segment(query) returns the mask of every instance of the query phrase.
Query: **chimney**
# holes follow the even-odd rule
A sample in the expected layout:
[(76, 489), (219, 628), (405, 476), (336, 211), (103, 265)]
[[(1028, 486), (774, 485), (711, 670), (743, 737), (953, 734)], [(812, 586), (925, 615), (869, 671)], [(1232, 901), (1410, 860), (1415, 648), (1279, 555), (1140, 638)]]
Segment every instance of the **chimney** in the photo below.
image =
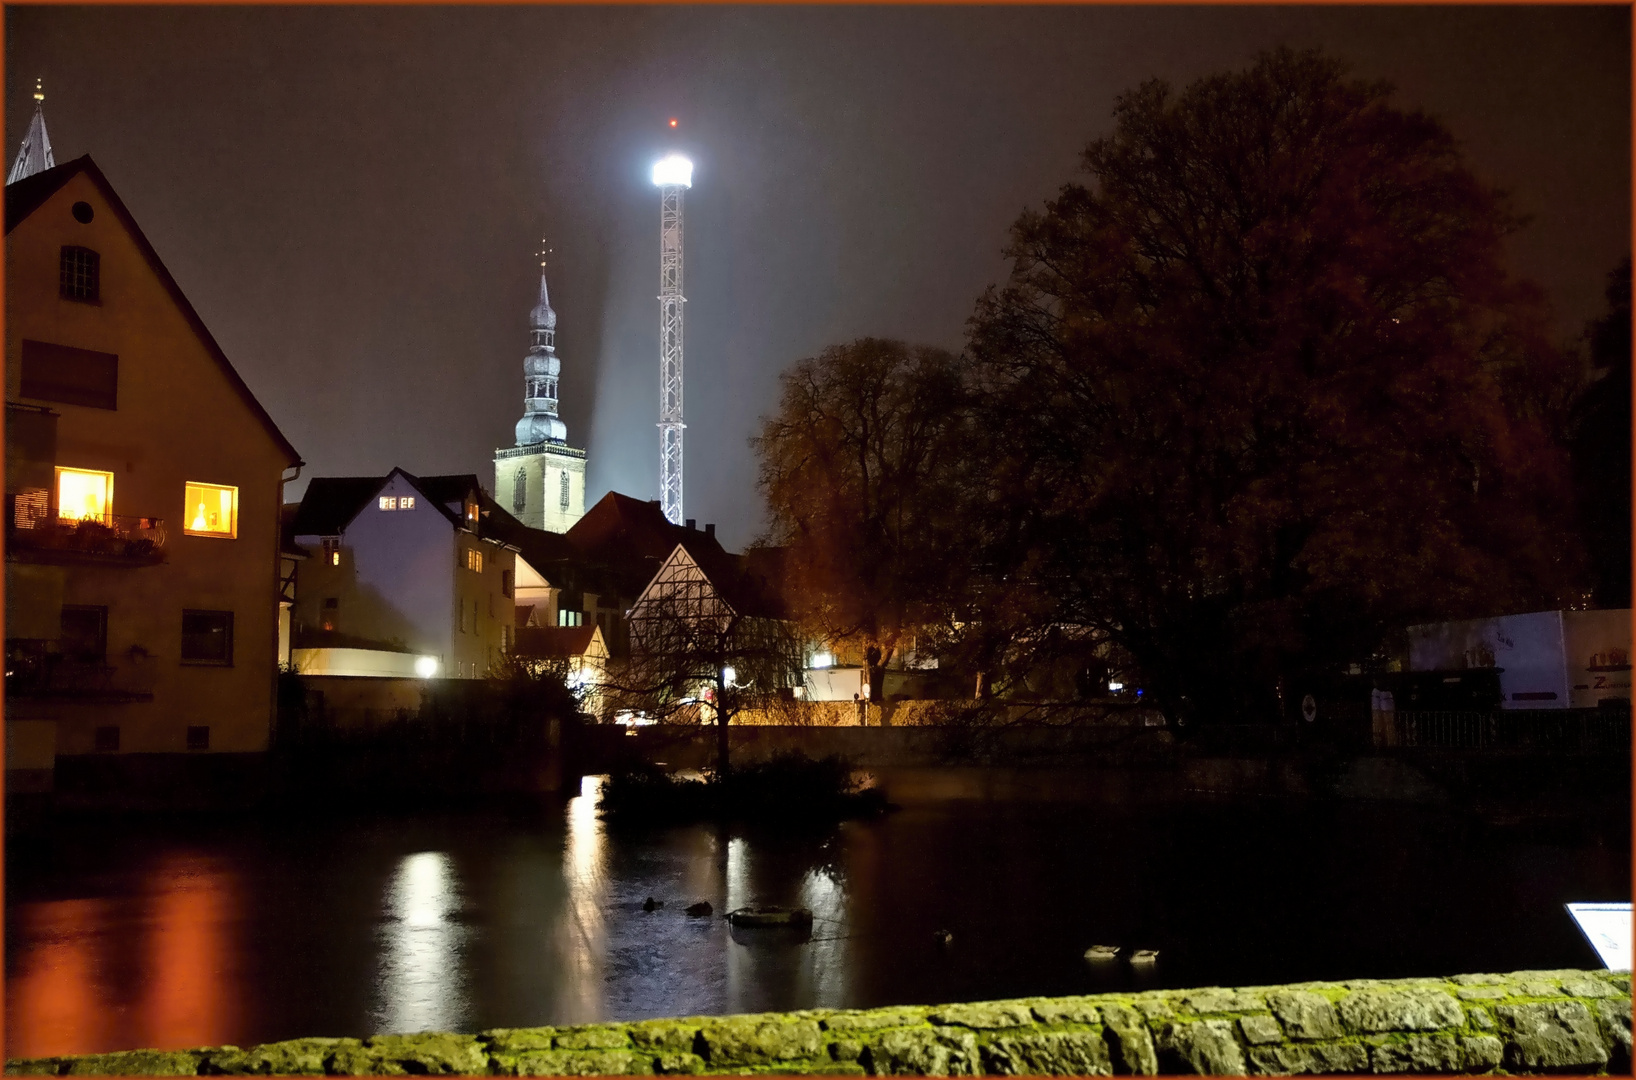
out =
[(688, 531), (696, 531), (696, 519), (685, 519), (685, 526)]
[(707, 537), (714, 538), (715, 534), (715, 523), (706, 523), (704, 530)]

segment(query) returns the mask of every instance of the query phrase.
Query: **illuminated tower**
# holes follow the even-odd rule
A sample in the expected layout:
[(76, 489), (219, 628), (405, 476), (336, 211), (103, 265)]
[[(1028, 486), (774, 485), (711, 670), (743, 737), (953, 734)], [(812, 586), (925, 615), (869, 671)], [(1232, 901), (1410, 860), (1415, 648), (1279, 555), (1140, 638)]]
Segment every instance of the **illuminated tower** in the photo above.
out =
[(545, 274), (545, 251), (541, 251), (539, 300), (530, 313), (530, 348), (524, 359), (525, 413), (515, 426), (516, 445), (496, 450), (494, 498), (527, 526), (565, 533), (584, 513), (586, 451), (567, 445), (566, 427), (558, 415), (558, 382), (561, 368), (554, 341), (558, 315), (550, 305)]
[(661, 304), (660, 420), (660, 481), (662, 513), (675, 525), (683, 522), (683, 348), (683, 190), (691, 186), (692, 163), (685, 157), (674, 153), (653, 165), (652, 180), (661, 190)]
[(8, 185), (24, 178), (54, 167), (55, 163), (43, 115), (43, 104), (44, 96), (40, 80), (38, 80), (33, 97), (36, 103), (34, 115), (6, 180)]

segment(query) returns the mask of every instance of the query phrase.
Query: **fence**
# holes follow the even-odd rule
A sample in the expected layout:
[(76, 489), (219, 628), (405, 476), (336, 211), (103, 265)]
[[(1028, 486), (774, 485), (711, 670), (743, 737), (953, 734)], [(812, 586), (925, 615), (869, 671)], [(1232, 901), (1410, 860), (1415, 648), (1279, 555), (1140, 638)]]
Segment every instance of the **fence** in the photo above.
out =
[(1401, 711), (1381, 713), (1376, 727), (1377, 745), (1388, 748), (1425, 749), (1455, 749), (1552, 755), (1629, 754), (1631, 747), (1631, 714), (1630, 709), (1606, 708), (1589, 710), (1517, 711), (1476, 712), (1470, 711)]

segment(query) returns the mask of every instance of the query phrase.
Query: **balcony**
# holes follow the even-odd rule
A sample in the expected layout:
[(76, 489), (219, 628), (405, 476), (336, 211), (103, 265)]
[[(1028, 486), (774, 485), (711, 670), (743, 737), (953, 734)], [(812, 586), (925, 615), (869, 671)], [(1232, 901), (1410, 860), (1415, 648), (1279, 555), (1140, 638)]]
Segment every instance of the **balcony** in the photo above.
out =
[(98, 564), (124, 566), (147, 566), (164, 562), (166, 534), (161, 519), (107, 514), (76, 518), (61, 517), (57, 508), (46, 504), (42, 493), (6, 494), (5, 521), (6, 558), (16, 561), (55, 564)]
[(144, 680), (139, 672), (119, 669), (97, 660), (75, 660), (26, 646), (46, 644), (42, 642), (8, 642), (5, 677), (5, 691), (8, 698), (97, 703), (119, 703), (152, 701), (151, 679)]

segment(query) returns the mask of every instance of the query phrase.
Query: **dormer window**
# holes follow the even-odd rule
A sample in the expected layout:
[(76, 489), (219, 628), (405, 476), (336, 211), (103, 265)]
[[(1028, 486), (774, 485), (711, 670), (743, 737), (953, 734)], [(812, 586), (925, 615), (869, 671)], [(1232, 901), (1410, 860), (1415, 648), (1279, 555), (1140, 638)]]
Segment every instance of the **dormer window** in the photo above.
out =
[(95, 250), (74, 246), (62, 246), (60, 256), (60, 294), (63, 298), (82, 302), (97, 303), (100, 299), (100, 256)]

